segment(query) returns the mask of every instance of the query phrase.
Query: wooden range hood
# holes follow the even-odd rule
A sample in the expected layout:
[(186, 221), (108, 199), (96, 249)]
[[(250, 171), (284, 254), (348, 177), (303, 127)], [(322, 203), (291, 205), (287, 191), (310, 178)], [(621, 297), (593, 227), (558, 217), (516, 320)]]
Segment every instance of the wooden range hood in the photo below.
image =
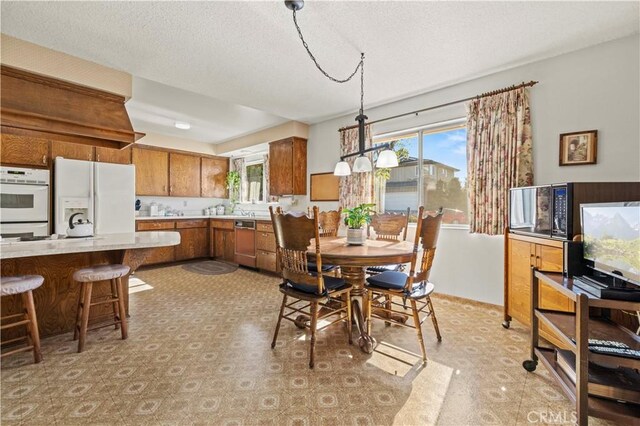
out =
[(86, 87), (2, 65), (1, 73), (0, 120), (2, 133), (49, 138), (71, 142), (118, 149), (124, 148), (144, 136), (144, 133), (135, 133), (124, 105), (125, 97)]

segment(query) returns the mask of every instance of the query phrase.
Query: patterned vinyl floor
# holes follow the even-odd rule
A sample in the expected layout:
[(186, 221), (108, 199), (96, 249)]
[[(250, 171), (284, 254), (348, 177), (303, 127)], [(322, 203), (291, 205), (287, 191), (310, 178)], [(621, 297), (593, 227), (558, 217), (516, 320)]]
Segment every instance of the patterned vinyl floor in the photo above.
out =
[[(139, 283), (131, 297), (130, 339), (119, 341), (119, 331), (108, 328), (90, 332), (85, 352), (78, 354), (70, 333), (43, 340), (44, 362), (35, 366), (29, 353), (6, 358), (1, 369), (1, 425), (119, 425), (183, 425), (200, 424), (223, 425), (462, 425), (571, 424), (572, 406), (542, 366), (534, 373), (526, 373), (520, 364), (528, 355), (527, 331), (515, 323), (509, 331), (501, 327), (501, 312), (498, 308), (436, 296), (434, 302), (444, 341), (438, 344), (429, 321), (424, 326), (429, 363), (421, 368), (415, 330), (374, 322), (373, 333), (380, 343), (373, 355), (362, 354), (357, 345), (348, 345), (343, 324), (336, 324), (318, 334), (315, 370), (308, 369), (308, 341), (306, 335), (289, 322), (283, 322), (276, 350), (269, 349), (281, 297), (277, 289), (278, 279), (243, 269), (223, 276), (198, 275), (176, 266), (139, 271), (131, 284)], [(591, 424), (608, 424), (594, 419)]]

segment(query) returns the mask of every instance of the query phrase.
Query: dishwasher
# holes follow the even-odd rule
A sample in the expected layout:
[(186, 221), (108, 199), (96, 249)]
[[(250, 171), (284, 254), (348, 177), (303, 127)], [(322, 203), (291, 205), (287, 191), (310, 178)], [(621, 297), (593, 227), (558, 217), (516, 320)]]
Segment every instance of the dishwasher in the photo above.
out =
[(235, 220), (235, 262), (242, 265), (254, 268), (256, 267), (256, 245), (255, 234), (256, 222), (253, 220)]

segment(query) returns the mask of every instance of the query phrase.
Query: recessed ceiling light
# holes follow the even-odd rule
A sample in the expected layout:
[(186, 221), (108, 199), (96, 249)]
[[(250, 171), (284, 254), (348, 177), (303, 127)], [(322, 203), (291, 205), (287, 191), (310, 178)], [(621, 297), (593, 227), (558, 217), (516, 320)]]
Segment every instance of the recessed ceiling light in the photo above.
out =
[(175, 127), (179, 129), (186, 130), (190, 129), (191, 127), (190, 123), (186, 122), (178, 121), (175, 122)]

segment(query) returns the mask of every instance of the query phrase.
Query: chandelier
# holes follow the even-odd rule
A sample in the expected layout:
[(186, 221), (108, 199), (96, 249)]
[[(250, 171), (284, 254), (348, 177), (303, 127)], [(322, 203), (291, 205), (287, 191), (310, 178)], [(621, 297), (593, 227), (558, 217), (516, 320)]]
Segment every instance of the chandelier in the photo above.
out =
[(372, 165), (369, 158), (364, 155), (369, 152), (378, 151), (382, 150), (379, 154), (376, 163), (376, 167), (381, 168), (389, 168), (398, 166), (398, 161), (396, 153), (390, 149), (390, 144), (383, 144), (373, 147), (365, 149), (365, 121), (368, 117), (364, 113), (364, 62), (365, 54), (361, 53), (360, 60), (355, 69), (347, 78), (341, 79), (336, 78), (327, 73), (319, 64), (315, 57), (310, 50), (297, 21), (296, 13), (304, 7), (304, 0), (290, 0), (285, 2), (286, 7), (293, 11), (293, 21), (301, 41), (310, 58), (321, 73), (330, 80), (336, 83), (345, 83), (349, 81), (360, 71), (360, 106), (359, 113), (355, 119), (358, 123), (359, 148), (357, 152), (344, 155), (340, 157), (340, 162), (337, 163), (334, 170), (334, 175), (341, 176), (346, 176), (350, 175), (352, 171), (349, 165), (346, 161), (347, 158), (357, 156), (353, 166), (353, 172), (359, 173), (372, 171)]

